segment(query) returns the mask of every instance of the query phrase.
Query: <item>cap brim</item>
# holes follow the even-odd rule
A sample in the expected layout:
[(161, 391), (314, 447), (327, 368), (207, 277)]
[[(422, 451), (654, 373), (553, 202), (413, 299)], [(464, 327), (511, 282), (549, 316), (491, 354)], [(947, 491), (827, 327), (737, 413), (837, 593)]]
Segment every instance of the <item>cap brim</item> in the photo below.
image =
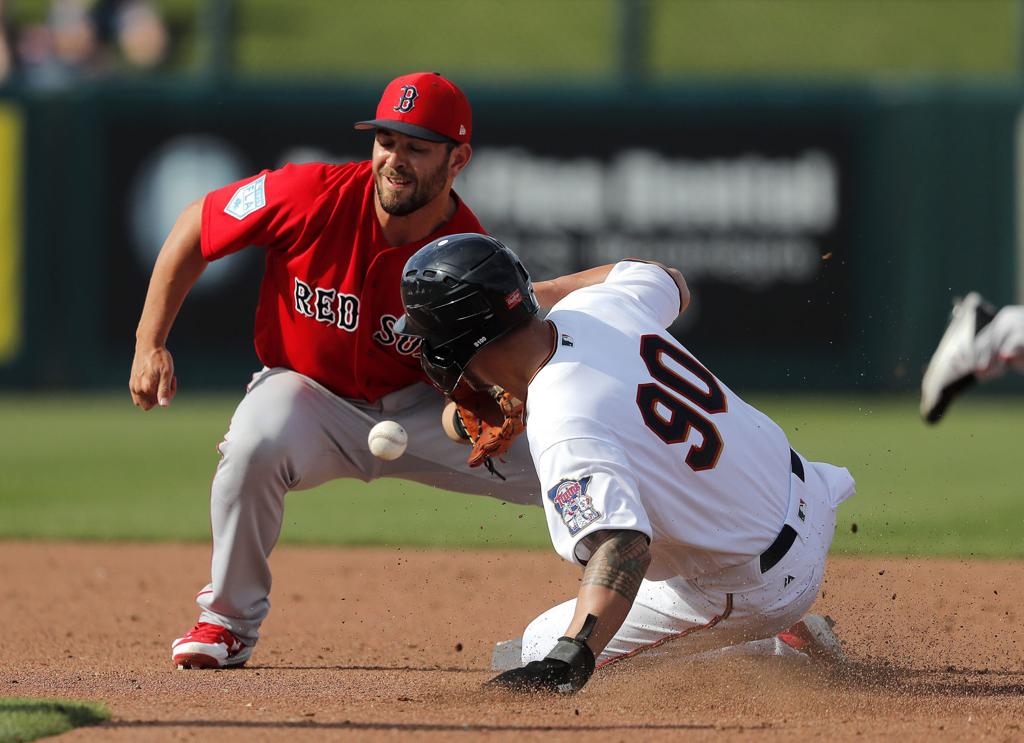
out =
[(457, 142), (451, 138), (420, 126), (397, 120), (377, 119), (357, 122), (353, 127), (358, 130), (381, 129), (386, 129), (417, 138), (435, 142)]

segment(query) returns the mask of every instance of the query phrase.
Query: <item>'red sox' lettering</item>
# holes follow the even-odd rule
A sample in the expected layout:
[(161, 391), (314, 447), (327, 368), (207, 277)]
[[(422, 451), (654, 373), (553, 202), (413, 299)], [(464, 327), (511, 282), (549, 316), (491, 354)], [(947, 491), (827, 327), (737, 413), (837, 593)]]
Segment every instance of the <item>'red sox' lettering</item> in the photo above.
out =
[(309, 285), (295, 277), (294, 282), (294, 304), (296, 311), (305, 316), (330, 325), (334, 325), (351, 333), (358, 327), (359, 311), (359, 298), (353, 295), (342, 293), (334, 289), (324, 289)]

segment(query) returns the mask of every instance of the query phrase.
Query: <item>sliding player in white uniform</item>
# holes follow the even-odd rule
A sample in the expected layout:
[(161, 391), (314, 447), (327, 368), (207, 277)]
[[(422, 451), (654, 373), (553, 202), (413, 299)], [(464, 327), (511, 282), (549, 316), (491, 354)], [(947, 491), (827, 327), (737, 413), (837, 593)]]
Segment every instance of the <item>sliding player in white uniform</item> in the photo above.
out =
[(402, 294), (406, 312), (399, 331), (423, 338), (422, 365), (435, 384), (458, 401), (465, 383), (479, 390), (496, 384), (527, 403), (527, 436), (545, 496), (543, 500), (553, 545), (561, 557), (585, 567), (579, 596), (544, 613), (525, 629), (522, 650), (525, 667), (507, 671), (492, 680), (495, 685), (522, 690), (575, 691), (584, 685), (596, 668), (671, 638), (692, 653), (800, 631), (829, 632), (819, 617), (813, 627), (800, 621), (816, 598), (834, 531), (836, 506), (855, 491), (847, 469), (808, 461), (791, 450), (784, 432), (769, 418), (740, 399), (665, 330), (690, 301), (680, 272), (646, 262), (626, 261), (609, 268), (603, 282), (572, 293), (554, 306), (546, 320), (539, 319), (530, 280), (515, 255), (493, 238), (466, 233), (433, 241), (410, 258), (403, 271)]

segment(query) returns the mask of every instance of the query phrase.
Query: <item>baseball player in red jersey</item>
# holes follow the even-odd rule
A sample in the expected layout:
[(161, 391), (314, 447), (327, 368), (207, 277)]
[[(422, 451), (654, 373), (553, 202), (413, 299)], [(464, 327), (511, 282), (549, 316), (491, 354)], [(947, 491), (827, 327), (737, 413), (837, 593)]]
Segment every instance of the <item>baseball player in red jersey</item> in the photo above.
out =
[[(394, 333), (394, 322), (403, 313), (399, 290), (401, 271), (408, 258), (425, 243), (447, 234), (483, 230), (476, 217), (452, 189), (453, 180), (471, 160), (471, 109), (466, 96), (453, 84), (437, 73), (417, 73), (398, 77), (384, 90), (375, 118), (355, 125), (375, 133), (371, 160), (356, 163), (291, 165), (222, 187), (185, 208), (168, 237), (155, 264), (138, 330), (129, 388), (135, 404), (146, 410), (170, 405), (178, 386), (166, 340), (181, 304), (208, 262), (253, 245), (265, 249), (265, 269), (255, 321), (255, 348), (264, 368), (255, 374), (223, 440), (211, 494), (213, 546), (211, 581), (196, 597), (202, 611), (197, 625), (172, 644), (172, 660), (181, 667), (214, 668), (242, 665), (249, 659), (270, 606), (271, 575), (267, 561), (281, 530), (285, 493), (341, 478), (399, 477), (465, 493), (488, 495), (516, 503), (539, 503), (539, 485), (524, 442), (515, 444), (505, 457), (504, 481), (465, 466), (464, 452), (437, 433), (442, 400), (424, 380), (416, 354), (419, 341)], [(371, 456), (366, 439), (370, 428), (383, 419), (395, 420), (409, 432), (409, 448), (403, 457), (387, 463)], [(574, 288), (590, 283), (591, 271), (536, 285), (540, 301), (549, 307)]]

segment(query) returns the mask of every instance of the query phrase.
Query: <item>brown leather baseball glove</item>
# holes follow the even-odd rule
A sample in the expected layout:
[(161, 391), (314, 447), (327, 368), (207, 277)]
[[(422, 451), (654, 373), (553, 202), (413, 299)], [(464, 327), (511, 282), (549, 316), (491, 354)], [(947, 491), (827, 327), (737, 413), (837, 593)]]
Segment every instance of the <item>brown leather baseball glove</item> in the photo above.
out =
[(494, 468), (493, 458), (501, 459), (517, 436), (525, 430), (525, 406), (521, 401), (496, 385), (484, 392), (466, 389), (460, 389), (453, 393), (453, 398), (456, 403), (456, 427), (460, 425), (473, 447), (466, 461), (470, 467), (485, 465), (490, 472), (504, 479)]

